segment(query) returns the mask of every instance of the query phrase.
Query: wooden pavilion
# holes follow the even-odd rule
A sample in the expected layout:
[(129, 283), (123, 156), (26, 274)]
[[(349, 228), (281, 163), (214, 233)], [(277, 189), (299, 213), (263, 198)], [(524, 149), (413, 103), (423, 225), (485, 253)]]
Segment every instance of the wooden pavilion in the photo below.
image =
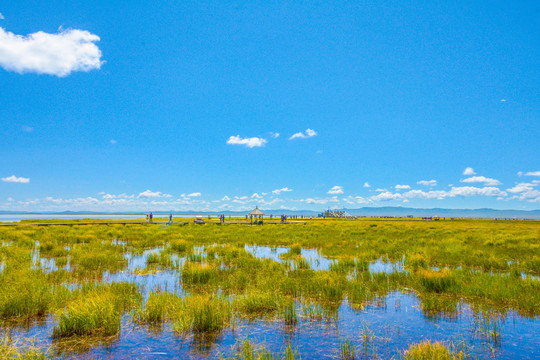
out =
[(253, 218), (255, 215), (255, 219), (258, 219), (256, 218), (264, 215), (264, 213), (257, 207), (249, 213), (250, 217), (250, 223), (253, 224)]

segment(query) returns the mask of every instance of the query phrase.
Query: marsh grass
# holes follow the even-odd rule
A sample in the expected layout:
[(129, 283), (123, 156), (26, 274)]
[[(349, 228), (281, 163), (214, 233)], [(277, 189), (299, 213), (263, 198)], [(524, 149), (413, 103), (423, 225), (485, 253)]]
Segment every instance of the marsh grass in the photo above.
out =
[(301, 304), (301, 311), (303, 316), (311, 320), (321, 320), (325, 318), (326, 318), (325, 312), (323, 307), (319, 304), (308, 301), (303, 301)]
[(194, 254), (189, 254), (187, 258), (190, 262), (193, 262), (202, 263), (204, 259), (204, 257), (202, 254), (198, 253), (197, 254), (193, 253)]
[(215, 273), (215, 269), (212, 267), (206, 264), (203, 265), (198, 263), (186, 262), (182, 268), (182, 276), (181, 274), (183, 284), (188, 285), (201, 285), (206, 284), (214, 277)]
[(274, 293), (255, 291), (250, 291), (244, 295), (234, 298), (233, 305), (237, 314), (245, 316), (249, 318), (252, 317), (268, 317), (273, 315), (280, 309), (280, 305), (284, 300)]
[(430, 294), (424, 294), (420, 296), (421, 302), (422, 310), (426, 317), (433, 320), (445, 319), (450, 320), (454, 320), (457, 318), (459, 311), (459, 305), (461, 301), (460, 299), (453, 296)]
[(136, 322), (146, 324), (160, 324), (169, 319), (173, 319), (174, 315), (178, 309), (182, 308), (182, 298), (166, 292), (155, 291), (149, 294), (147, 301), (134, 310), (133, 318)]
[(223, 354), (220, 354), (220, 360), (300, 360), (301, 358), (298, 354), (298, 350), (293, 350), (290, 344), (287, 346), (283, 355), (277, 354), (273, 354), (264, 347), (259, 347), (253, 344), (250, 340), (247, 339), (236, 344), (234, 354), (226, 358)]
[(0, 339), (0, 358), (6, 360), (48, 360), (53, 358), (48, 355), (49, 351), (44, 351), (31, 343), (14, 341), (7, 337), (3, 337), (5, 338)]
[(151, 252), (146, 258), (146, 267), (150, 269), (155, 268), (160, 268), (169, 269), (175, 267), (175, 263), (173, 259), (169, 253), (162, 251), (157, 253)]
[(122, 313), (135, 306), (142, 300), (136, 286), (126, 283), (114, 283), (107, 286), (98, 286), (88, 291), (84, 289), (78, 293), (79, 297), (69, 302), (65, 308), (58, 311), (57, 316), (57, 324), (53, 330), (53, 338), (67, 337), (75, 335), (83, 335), (100, 334), (106, 336), (115, 335), (120, 332)]
[(299, 270), (310, 270), (310, 264), (306, 259), (302, 258), (301, 258), (296, 261), (296, 268)]
[(116, 310), (108, 298), (89, 298), (71, 304), (62, 312), (58, 316), (58, 324), (53, 331), (53, 338), (66, 337), (76, 335), (88, 335), (100, 333), (106, 336), (114, 335), (120, 332), (121, 324), (121, 316), (120, 312)]
[(354, 344), (351, 340), (346, 340), (340, 344), (340, 359), (343, 360), (355, 360), (356, 350), (356, 348)]
[(418, 271), (418, 276), (420, 284), (425, 292), (430, 292), (441, 293), (448, 292), (452, 292), (457, 283), (454, 272), (446, 269), (439, 271), (429, 270), (425, 270), (423, 269)]
[[(216, 226), (109, 226), (0, 228), (0, 310), (0, 320), (29, 320), (55, 313), (58, 323), (53, 335), (59, 337), (83, 334), (118, 334), (121, 315), (132, 309), (135, 323), (149, 326), (169, 322), (179, 334), (214, 340), (225, 328), (234, 327), (236, 318), (275, 320), (294, 326), (300, 319), (337, 321), (339, 307), (345, 299), (353, 309), (360, 310), (369, 305), (385, 308), (385, 296), (395, 290), (417, 295), (428, 321), (437, 321), (442, 318), (454, 320), (459, 315), (462, 302), (482, 311), (504, 314), (511, 309), (522, 315), (535, 318), (540, 314), (540, 281), (532, 276), (540, 273), (540, 230), (537, 222), (483, 221), (424, 222), (413, 220), (384, 221), (368, 219), (354, 222), (327, 220), (310, 222), (306, 225), (247, 227), (238, 225)], [(122, 273), (128, 266), (127, 254), (142, 255), (156, 248), (162, 249), (159, 254), (149, 254), (144, 272), (152, 274), (163, 268), (178, 270), (186, 297), (155, 291), (143, 303), (139, 288), (132, 284), (122, 290), (99, 284), (106, 274)], [(476, 334), (497, 346), (502, 342), (501, 321), (478, 318)], [(245, 250), (245, 244), (290, 248), (276, 261), (258, 258)], [(313, 270), (302, 255), (303, 249), (315, 249), (323, 256), (334, 259), (328, 271)], [(369, 263), (380, 260), (405, 266), (406, 271), (369, 272)], [(368, 334), (363, 340), (365, 357), (373, 357), (376, 353), (372, 336)], [(40, 269), (41, 260), (54, 261), (58, 269)], [(188, 258), (180, 268), (173, 259)]]
[(181, 306), (175, 316), (173, 324), (174, 330), (182, 334), (186, 334), (190, 332), (195, 334), (219, 332), (229, 324), (231, 323), (231, 306), (229, 301), (220, 297), (208, 296), (190, 296), (183, 299)]
[(440, 342), (432, 342), (428, 340), (425, 340), (416, 344), (412, 344), (403, 354), (403, 359), (408, 360), (461, 360), (469, 358), (463, 350), (453, 351)]
[(330, 264), (329, 271), (348, 274), (356, 269), (360, 269), (360, 271), (365, 271), (367, 268), (367, 264), (356, 260), (357, 259), (346, 258), (335, 260)]
[(192, 251), (193, 245), (187, 241), (183, 239), (175, 239), (169, 241), (170, 250), (176, 253), (181, 254)]
[(24, 271), (10, 272), (0, 277), (0, 319), (26, 319), (32, 317), (46, 315), (49, 311), (53, 302), (53, 286), (48, 283), (46, 278), (41, 271), (28, 270)]
[(474, 322), (474, 329), (475, 335), (481, 337), (488, 343), (490, 347), (497, 347), (501, 345), (502, 339), (501, 329), (502, 325), (503, 319), (502, 315), (490, 309), (486, 311), (476, 311), (473, 316)]
[(296, 305), (294, 301), (289, 301), (284, 304), (283, 305), (281, 309), (281, 314), (280, 314), (283, 319), (285, 324), (295, 326), (298, 322), (297, 312), (296, 309)]
[(364, 324), (362, 328), (363, 354), (365, 358), (371, 358), (376, 359), (377, 357), (377, 349), (375, 343), (375, 335), (373, 331), (366, 325)]

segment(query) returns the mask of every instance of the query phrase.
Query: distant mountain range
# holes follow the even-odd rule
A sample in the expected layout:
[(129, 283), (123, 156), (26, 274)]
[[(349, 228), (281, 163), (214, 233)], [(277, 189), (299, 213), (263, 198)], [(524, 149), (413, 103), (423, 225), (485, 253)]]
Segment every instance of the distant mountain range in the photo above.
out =
[[(358, 216), (386, 216), (403, 217), (410, 216), (419, 217), (432, 216), (447, 217), (470, 218), (505, 218), (528, 219), (536, 219), (540, 220), (540, 210), (500, 210), (487, 208), (477, 209), (414, 208), (400, 207), (363, 207), (355, 209), (340, 209), (351, 215)], [(49, 213), (43, 212), (24, 212), (0, 211), (1, 214), (18, 214), (37, 215), (41, 214), (54, 215), (118, 215), (143, 215), (147, 213), (143, 211), (123, 212), (110, 212), (70, 211)], [(299, 215), (316, 216), (323, 211), (299, 210), (285, 210), (277, 209), (273, 210), (262, 209), (266, 214), (283, 215)], [(176, 215), (214, 215), (224, 213), (227, 215), (244, 215), (249, 211), (171, 211)], [(168, 215), (170, 211), (154, 211), (153, 215)]]

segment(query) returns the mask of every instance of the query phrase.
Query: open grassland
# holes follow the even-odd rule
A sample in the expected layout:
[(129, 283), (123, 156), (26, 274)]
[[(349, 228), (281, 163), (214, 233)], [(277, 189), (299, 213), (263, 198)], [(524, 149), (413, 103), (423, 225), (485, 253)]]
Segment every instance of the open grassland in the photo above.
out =
[[(307, 321), (338, 321), (343, 304), (358, 312), (373, 304), (384, 303), (385, 296), (396, 292), (414, 295), (418, 299), (422, 313), (428, 321), (458, 318), (465, 302), (474, 312), (477, 333), (495, 348), (500, 342), (500, 321), (509, 311), (537, 323), (540, 309), (540, 223), (529, 221), (468, 220), (440, 221), (366, 219), (358, 221), (332, 220), (309, 220), (304, 223), (249, 226), (239, 224), (209, 225), (175, 224), (169, 226), (151, 224), (0, 227), (0, 317), (3, 340), (0, 344), (0, 357), (17, 359), (52, 358), (73, 353), (64, 344), (90, 343), (102, 346), (96, 339), (120, 338), (126, 327), (147, 329), (150, 333), (170, 331), (179, 338), (190, 339), (190, 346), (206, 355), (237, 359), (312, 358), (284, 342), (281, 353), (273, 353), (246, 340), (239, 339), (234, 351), (214, 351), (226, 331), (254, 323), (273, 323), (294, 332), (299, 323)], [(425, 341), (420, 338), (398, 352), (405, 359), (436, 358), (459, 359), (468, 357), (466, 349), (456, 350), (442, 343)], [(376, 356), (369, 329), (365, 328), (363, 338), (357, 341), (346, 339), (335, 349), (335, 355), (344, 359)], [(10, 328), (31, 327), (40, 320), (51, 324), (49, 332), (41, 339), (42, 348), (24, 345), (10, 337)], [(142, 279), (155, 279), (151, 286), (139, 284)], [(92, 344), (85, 349), (92, 353)]]

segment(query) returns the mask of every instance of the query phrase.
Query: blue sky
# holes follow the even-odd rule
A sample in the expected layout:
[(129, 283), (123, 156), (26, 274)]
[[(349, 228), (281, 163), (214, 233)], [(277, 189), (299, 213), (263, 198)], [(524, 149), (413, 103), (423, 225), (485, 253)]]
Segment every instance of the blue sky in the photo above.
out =
[(223, 2), (206, 1), (118, 2), (8, 1), (0, 3), (0, 179), (0, 210), (242, 210), (257, 206), (268, 209), (315, 209), (372, 206), (525, 209), (540, 209), (540, 4), (536, 1), (507, 2), (503, 1), (408, 2), (400, 1), (303, 2), (245, 1)]

